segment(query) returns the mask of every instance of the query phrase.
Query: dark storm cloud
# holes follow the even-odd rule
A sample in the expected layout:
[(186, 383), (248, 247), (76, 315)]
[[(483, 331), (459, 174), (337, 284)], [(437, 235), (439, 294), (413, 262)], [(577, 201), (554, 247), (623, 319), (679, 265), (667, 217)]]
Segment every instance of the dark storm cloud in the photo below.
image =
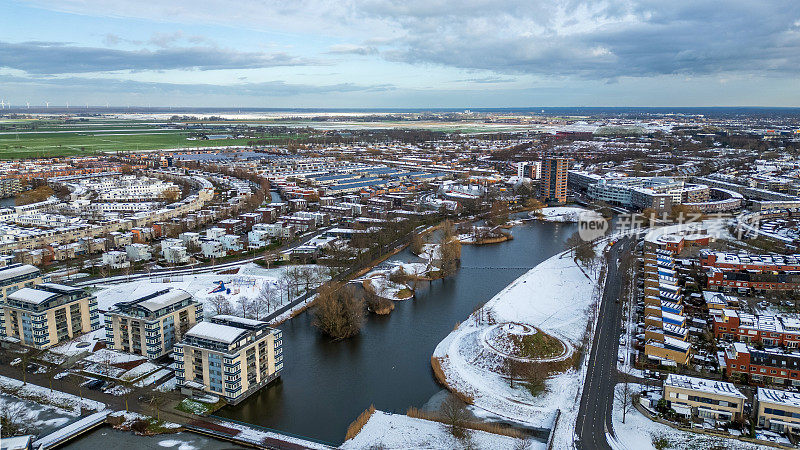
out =
[(622, 76), (645, 77), (663, 75), (705, 75), (723, 73), (791, 74), (800, 69), (800, 10), (796, 1), (726, 2), (690, 1), (525, 2), (527, 9), (520, 2), (498, 3), (474, 0), (460, 5), (429, 1), (416, 8), (416, 4), (375, 1), (368, 2), (366, 12), (397, 23), (405, 35), (382, 53), (387, 59), (411, 63), (431, 63), (471, 69), (484, 69), (508, 73), (523, 73), (592, 78), (612, 78)]
[(314, 64), (314, 62), (282, 53), (239, 52), (215, 47), (189, 47), (183, 48), (171, 47), (154, 50), (126, 50), (76, 46), (71, 44), (48, 42), (26, 42), (18, 43), (0, 42), (0, 67), (22, 70), (31, 74), (60, 74), (116, 71), (129, 70), (133, 71), (183, 69), (209, 70), (222, 69), (243, 69)]

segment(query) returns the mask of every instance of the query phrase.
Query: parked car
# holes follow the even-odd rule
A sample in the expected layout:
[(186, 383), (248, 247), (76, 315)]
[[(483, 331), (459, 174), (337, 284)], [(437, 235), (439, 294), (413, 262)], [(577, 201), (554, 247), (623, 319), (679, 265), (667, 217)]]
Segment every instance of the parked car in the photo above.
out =
[(97, 379), (89, 382), (86, 385), (87, 388), (93, 390), (100, 390), (106, 385), (106, 381)]

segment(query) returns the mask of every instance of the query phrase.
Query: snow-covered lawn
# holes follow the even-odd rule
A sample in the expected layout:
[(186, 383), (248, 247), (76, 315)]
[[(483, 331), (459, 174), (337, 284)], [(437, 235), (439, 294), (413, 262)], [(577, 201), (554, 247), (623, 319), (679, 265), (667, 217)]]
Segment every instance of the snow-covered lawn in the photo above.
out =
[(79, 336), (72, 340), (50, 348), (49, 351), (67, 357), (71, 357), (84, 352), (89, 352), (91, 353), (96, 343), (105, 339), (105, 328), (101, 328)]
[(430, 261), (441, 259), (441, 248), (440, 244), (432, 244), (428, 243), (423, 245), (422, 252), (417, 256), (423, 259)]
[(2, 376), (0, 376), (0, 389), (2, 392), (19, 398), (32, 400), (41, 404), (51, 405), (63, 411), (73, 415), (79, 415), (81, 410), (81, 406), (87, 409), (93, 409), (99, 411), (105, 409), (106, 405), (100, 402), (80, 397), (66, 393), (29, 383), (25, 384), (22, 381)]
[[(482, 431), (471, 430), (468, 440), (460, 441), (452, 436), (445, 425), (437, 422), (409, 417), (404, 415), (386, 413), (381, 411), (375, 411), (359, 433), (353, 438), (342, 444), (341, 448), (346, 450), (379, 448), (386, 449), (410, 449), (414, 448), (435, 449), (450, 449), (465, 448), (488, 449), (514, 449), (521, 445), (522, 440)], [(546, 449), (546, 444), (529, 440), (525, 449)]]
[[(655, 449), (653, 439), (664, 438), (668, 443), (668, 448), (682, 450), (709, 448), (742, 449), (760, 449), (765, 447), (735, 439), (710, 436), (705, 434), (695, 433), (675, 429), (667, 425), (653, 421), (635, 409), (631, 409), (626, 415), (625, 424), (622, 423), (622, 414), (621, 403), (615, 395), (613, 414), (613, 424), (615, 436), (607, 435), (610, 446), (615, 449), (626, 450), (642, 450)], [(637, 384), (635, 390), (641, 390), (641, 386)], [(622, 384), (618, 384), (617, 389), (621, 388)]]
[(595, 288), (599, 270), (583, 270), (574, 261), (568, 251), (554, 256), (524, 274), (487, 302), (478, 313), (474, 313), (436, 347), (433, 355), (440, 360), (443, 373), (450, 388), (458, 392), (472, 397), (475, 406), (518, 422), (541, 428), (551, 428), (558, 409), (563, 413), (558, 426), (565, 431), (563, 444), (569, 446), (586, 368), (572, 370), (551, 376), (546, 382), (546, 391), (535, 397), (518, 382), (512, 390), (507, 380), (491, 369), (483, 339), (485, 334), (493, 325), (508, 322), (531, 325), (560, 340), (573, 349), (580, 345), (589, 321), (594, 320)]
[(146, 359), (139, 355), (125, 353), (107, 349), (101, 349), (83, 359), (84, 361), (105, 364), (117, 364), (131, 362)]
[[(215, 302), (220, 297), (227, 301), (231, 311), (235, 312), (239, 310), (243, 300), (252, 300), (261, 296), (262, 292), (268, 292), (272, 295), (268, 308), (265, 303), (263, 307), (265, 313), (276, 309), (291, 301), (294, 296), (302, 294), (307, 281), (312, 289), (329, 278), (324, 269), (317, 265), (286, 266), (270, 269), (266, 269), (256, 264), (250, 263), (242, 266), (236, 274), (200, 274), (179, 276), (165, 279), (154, 277), (150, 280), (140, 280), (103, 286), (96, 294), (99, 310), (108, 310), (116, 303), (167, 288), (181, 289), (192, 295), (194, 299), (203, 303), (206, 315), (216, 314)], [(280, 281), (288, 270), (308, 271), (312, 275), (308, 281), (302, 277), (290, 281), (301, 284), (292, 288), (292, 295), (287, 294), (287, 287)]]
[[(552, 222), (577, 222), (580, 214), (589, 211), (588, 209), (580, 207), (568, 206), (562, 206), (560, 207), (546, 207), (541, 210), (541, 220)], [(535, 217), (537, 216), (531, 215)]]

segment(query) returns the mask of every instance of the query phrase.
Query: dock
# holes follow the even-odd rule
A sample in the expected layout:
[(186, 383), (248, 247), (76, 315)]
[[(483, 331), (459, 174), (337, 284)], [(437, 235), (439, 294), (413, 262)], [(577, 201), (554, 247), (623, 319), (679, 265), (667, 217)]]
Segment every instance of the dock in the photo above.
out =
[(52, 433), (41, 438), (33, 443), (33, 449), (48, 450), (59, 446), (87, 432), (105, 424), (108, 415), (111, 411), (103, 410), (80, 419)]

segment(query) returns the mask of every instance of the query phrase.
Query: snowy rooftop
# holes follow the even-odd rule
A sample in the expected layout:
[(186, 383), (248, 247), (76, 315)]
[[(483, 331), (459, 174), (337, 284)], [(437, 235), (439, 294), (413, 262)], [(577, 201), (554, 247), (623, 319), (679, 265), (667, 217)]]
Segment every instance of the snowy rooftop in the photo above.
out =
[(8, 298), (14, 300), (32, 304), (40, 304), (59, 295), (52, 292), (41, 290), (26, 287), (16, 291), (8, 296)]
[(40, 272), (38, 268), (32, 265), (13, 265), (0, 269), (0, 283), (3, 281), (20, 276), (37, 273)]
[(225, 324), (236, 324), (241, 325), (247, 328), (257, 328), (268, 325), (267, 322), (230, 315), (216, 315), (211, 319), (214, 323)]
[(731, 383), (706, 379), (674, 374), (669, 374), (667, 378), (664, 382), (664, 387), (669, 386), (678, 388), (704, 392), (717, 395), (724, 395), (743, 399), (746, 397)]
[(225, 343), (226, 344), (232, 344), (248, 331), (246, 330), (231, 326), (208, 322), (199, 322), (186, 333), (186, 337), (192, 337)]
[(757, 400), (760, 402), (764, 402), (798, 408), (800, 408), (800, 393), (796, 393), (759, 387), (757, 393)]
[(800, 265), (800, 254), (792, 255), (770, 255), (740, 254), (716, 252), (716, 263), (729, 264), (756, 265), (791, 265), (793, 266)]
[(135, 301), (142, 307), (154, 312), (164, 308), (191, 298), (193, 297), (185, 291), (178, 289), (170, 289), (168, 290), (163, 290), (140, 297)]

